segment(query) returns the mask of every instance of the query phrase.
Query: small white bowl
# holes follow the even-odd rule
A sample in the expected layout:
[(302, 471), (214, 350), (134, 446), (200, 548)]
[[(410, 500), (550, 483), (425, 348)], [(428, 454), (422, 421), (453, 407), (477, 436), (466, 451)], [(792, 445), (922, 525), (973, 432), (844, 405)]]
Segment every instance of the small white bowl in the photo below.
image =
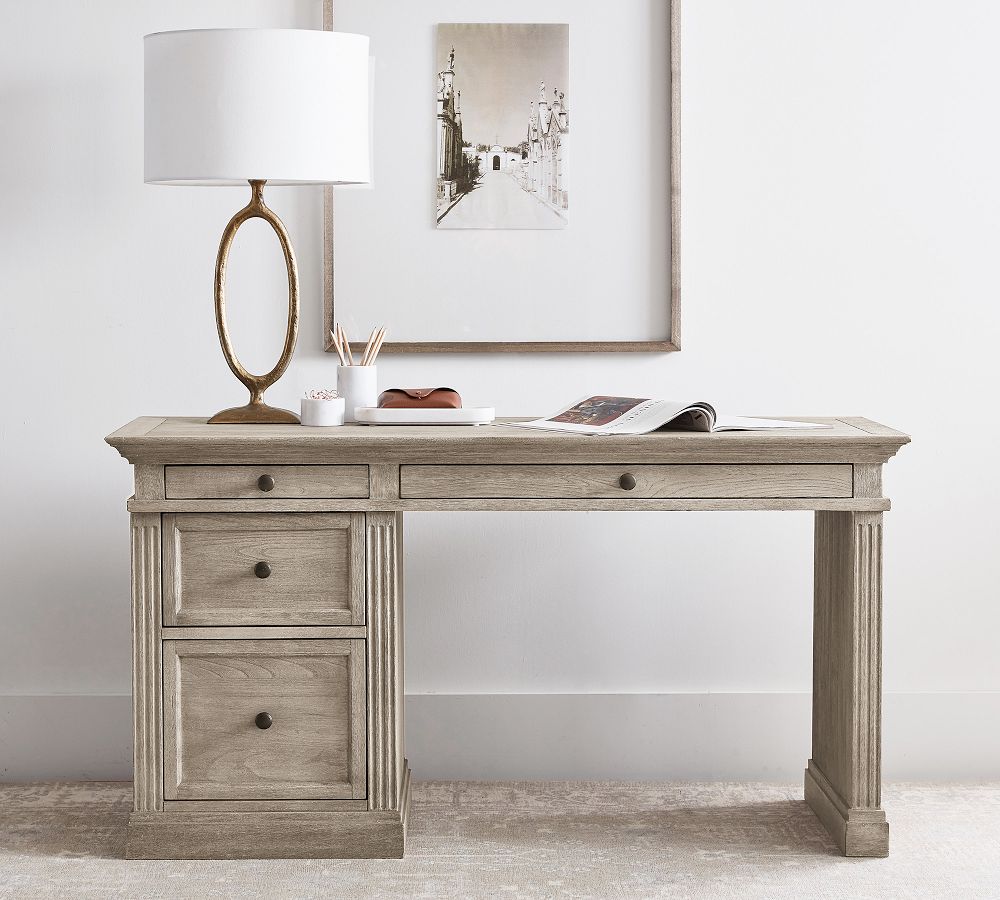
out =
[(301, 425), (306, 426), (339, 426), (344, 424), (345, 410), (345, 399), (341, 397), (330, 399), (319, 399), (301, 398)]

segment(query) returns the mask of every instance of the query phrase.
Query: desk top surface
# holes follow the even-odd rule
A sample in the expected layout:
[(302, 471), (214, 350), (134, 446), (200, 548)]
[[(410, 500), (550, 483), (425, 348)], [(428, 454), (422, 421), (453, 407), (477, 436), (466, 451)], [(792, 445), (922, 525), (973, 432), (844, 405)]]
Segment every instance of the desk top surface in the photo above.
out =
[(861, 417), (800, 419), (832, 426), (805, 430), (706, 433), (661, 431), (643, 435), (591, 436), (492, 426), (348, 426), (325, 428), (279, 425), (208, 425), (205, 418), (140, 417), (108, 436), (106, 440), (132, 463), (155, 464), (291, 463), (312, 464), (357, 463), (448, 464), (522, 463), (527, 464), (645, 462), (721, 463), (828, 462), (884, 463), (911, 439), (905, 434)]

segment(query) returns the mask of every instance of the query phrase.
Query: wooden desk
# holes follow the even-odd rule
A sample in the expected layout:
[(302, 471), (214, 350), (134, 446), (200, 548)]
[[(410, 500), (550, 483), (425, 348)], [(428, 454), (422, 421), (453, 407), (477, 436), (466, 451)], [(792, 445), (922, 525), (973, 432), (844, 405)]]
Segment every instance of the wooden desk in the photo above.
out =
[(128, 828), (129, 858), (242, 857), (400, 857), (404, 850), (410, 775), (403, 751), (402, 515), (409, 510), (815, 510), (815, 557), (812, 757), (805, 772), (805, 798), (847, 856), (886, 856), (889, 827), (880, 804), (882, 518), (890, 503), (882, 495), (881, 468), (910, 438), (860, 417), (822, 420), (834, 427), (807, 431), (588, 437), (493, 427), (413, 428), (206, 425), (203, 419), (143, 417), (106, 438), (135, 468), (135, 495), (128, 503), (132, 522), (135, 800)]

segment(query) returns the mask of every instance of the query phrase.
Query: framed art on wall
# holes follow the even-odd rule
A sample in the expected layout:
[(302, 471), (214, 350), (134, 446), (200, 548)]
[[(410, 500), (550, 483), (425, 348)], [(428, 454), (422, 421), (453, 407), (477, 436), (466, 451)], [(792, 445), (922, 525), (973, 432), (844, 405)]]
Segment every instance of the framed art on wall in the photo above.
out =
[(329, 326), (336, 319), (359, 335), (384, 322), (391, 338), (382, 349), (391, 352), (659, 352), (680, 350), (680, 230), (679, 0), (622, 0), (610, 6), (603, 0), (510, 0), (492, 9), (468, 0), (433, 0), (405, 5), (384, 0), (324, 1), (324, 27), (350, 31), (371, 35), (374, 55), (374, 173), (372, 189), (338, 191), (335, 217), (329, 189), (324, 206), (324, 335), (330, 352)]
[[(435, 123), (436, 222), (438, 228), (528, 229), (541, 230), (566, 227), (569, 209), (569, 111), (565, 93), (568, 88), (568, 26), (559, 24), (484, 23), (449, 23), (437, 25), (437, 72)], [(467, 63), (457, 67), (464, 76), (456, 86), (456, 47)], [(462, 90), (474, 101), (461, 106)], [(563, 89), (550, 86), (554, 76)]]

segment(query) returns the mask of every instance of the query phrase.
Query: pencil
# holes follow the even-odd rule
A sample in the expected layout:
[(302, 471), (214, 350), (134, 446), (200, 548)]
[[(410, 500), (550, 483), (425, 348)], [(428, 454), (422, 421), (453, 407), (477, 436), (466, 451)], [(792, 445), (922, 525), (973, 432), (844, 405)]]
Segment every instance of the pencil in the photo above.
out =
[(386, 335), (386, 329), (384, 325), (380, 330), (380, 332), (372, 349), (369, 360), (369, 365), (374, 365), (376, 359)]
[(354, 366), (353, 357), (353, 353), (351, 349), (350, 344), (347, 338), (346, 333), (342, 325), (338, 324), (341, 341), (347, 360), (347, 366)]
[(369, 355), (378, 332), (378, 327), (376, 327), (371, 330), (370, 336), (363, 352), (362, 357), (361, 365), (366, 367), (369, 363)]
[(340, 345), (339, 339), (336, 333), (331, 329), (329, 333), (336, 351), (339, 357), (341, 366), (346, 366), (346, 363), (344, 355)]
[(381, 327), (377, 326), (373, 331), (371, 340), (366, 350), (363, 365), (371, 365), (374, 359), (375, 352), (375, 348), (378, 344), (378, 340), (381, 334)]

